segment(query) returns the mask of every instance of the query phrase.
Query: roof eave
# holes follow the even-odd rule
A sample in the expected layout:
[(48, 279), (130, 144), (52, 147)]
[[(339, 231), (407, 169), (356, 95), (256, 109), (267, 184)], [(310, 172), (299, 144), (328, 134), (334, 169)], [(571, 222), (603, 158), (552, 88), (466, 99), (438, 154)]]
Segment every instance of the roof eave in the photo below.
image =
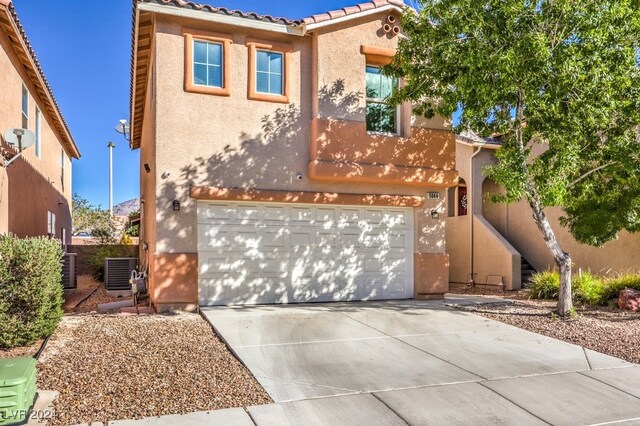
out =
[(482, 141), (476, 140), (460, 135), (456, 135), (455, 139), (457, 143), (473, 147), (480, 148), (484, 148), (496, 150), (503, 146), (497, 143), (486, 141)]
[(248, 28), (268, 31), (296, 36), (304, 36), (304, 29), (302, 25), (289, 25), (282, 23), (269, 22), (253, 19), (249, 19), (244, 17), (230, 16), (218, 13), (214, 13), (207, 11), (188, 9), (152, 3), (139, 3), (137, 9), (140, 11), (146, 11), (166, 15), (188, 18)]
[(397, 5), (389, 4), (384, 6), (370, 9), (355, 13), (350, 14), (316, 23), (303, 23), (304, 32), (310, 32), (322, 28), (365, 17), (386, 12), (392, 12), (402, 13), (403, 9)]
[(10, 1), (6, 1), (0, 0), (0, 9), (5, 15), (11, 26), (12, 36), (12, 44), (19, 43), (20, 49), (24, 51), (28, 59), (28, 64), (22, 64), (26, 67), (33, 68), (36, 79), (38, 80), (33, 82), (41, 88), (46, 97), (45, 102), (51, 105), (50, 110), (54, 112), (54, 117), (61, 125), (57, 127), (66, 143), (64, 144), (72, 157), (78, 160), (81, 156), (79, 150), (71, 133), (64, 119), (57, 103), (48, 84), (44, 78), (42, 69), (36, 63), (33, 51), (27, 43), (25, 39), (26, 35), (21, 30), (21, 26), (16, 22), (17, 16)]

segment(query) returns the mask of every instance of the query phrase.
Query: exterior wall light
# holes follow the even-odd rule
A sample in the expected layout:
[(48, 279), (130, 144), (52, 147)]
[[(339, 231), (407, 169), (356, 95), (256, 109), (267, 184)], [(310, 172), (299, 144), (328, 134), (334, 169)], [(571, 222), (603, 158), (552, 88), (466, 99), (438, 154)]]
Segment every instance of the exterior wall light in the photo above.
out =
[(431, 213), (431, 218), (434, 219), (438, 219), (440, 218), (439, 213), (438, 211), (434, 210), (432, 210)]
[(174, 200), (172, 204), (173, 211), (180, 211), (180, 202), (178, 200)]

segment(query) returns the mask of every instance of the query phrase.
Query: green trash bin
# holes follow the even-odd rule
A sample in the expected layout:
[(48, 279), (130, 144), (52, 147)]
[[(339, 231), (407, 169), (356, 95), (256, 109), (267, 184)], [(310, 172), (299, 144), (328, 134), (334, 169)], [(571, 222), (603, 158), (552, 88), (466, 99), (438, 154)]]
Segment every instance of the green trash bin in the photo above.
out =
[(28, 358), (18, 358), (0, 359), (0, 425), (3, 426), (25, 422), (35, 400), (36, 394), (36, 365), (37, 361), (33, 358)]

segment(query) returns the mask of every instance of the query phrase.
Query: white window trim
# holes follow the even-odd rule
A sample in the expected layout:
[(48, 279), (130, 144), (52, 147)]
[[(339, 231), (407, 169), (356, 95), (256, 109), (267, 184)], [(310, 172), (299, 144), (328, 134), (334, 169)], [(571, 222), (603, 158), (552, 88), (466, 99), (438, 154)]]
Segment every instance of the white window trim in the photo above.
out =
[[(192, 64), (192, 73), (193, 85), (201, 87), (219, 88), (221, 89), (225, 87), (225, 78), (224, 71), (225, 63), (224, 59), (225, 51), (224, 52), (225, 47), (224, 43), (219, 42), (215, 41), (205, 40), (194, 37), (192, 43), (192, 56), (191, 60)], [(221, 62), (219, 66), (220, 69), (221, 79), (221, 86), (214, 86), (206, 84), (200, 84), (196, 83), (195, 78), (195, 68), (196, 64), (205, 65), (207, 72), (207, 81), (208, 83), (209, 70), (209, 66), (218, 66), (218, 65), (209, 64), (209, 63), (196, 62), (195, 57), (195, 47), (197, 42), (207, 44), (215, 44), (220, 46), (221, 50)], [(208, 59), (208, 47), (207, 49), (207, 61)]]
[(36, 140), (34, 150), (35, 148), (35, 154), (37, 158), (41, 158), (42, 152), (42, 114), (39, 108), (36, 106), (35, 123), (35, 132)]
[[(255, 89), (256, 93), (267, 95), (280, 96), (285, 96), (285, 54), (280, 51), (256, 48), (255, 68), (254, 72), (255, 76)], [(273, 75), (277, 75), (277, 73), (272, 73), (269, 64), (269, 72), (258, 71), (258, 54), (261, 52), (280, 55), (281, 59), (281, 66), (280, 75), (281, 85), (281, 89), (280, 93), (265, 92), (258, 90), (258, 74), (261, 73), (266, 74), (269, 76)], [(270, 77), (269, 79), (269, 89), (270, 87)]]
[[(21, 111), (23, 122), (26, 118), (27, 125), (26, 128), (28, 128), (29, 118), (29, 109), (30, 105), (29, 98), (29, 92), (24, 83), (22, 84), (21, 93)], [(23, 101), (25, 101), (26, 99), (26, 111), (24, 110), (25, 106)]]

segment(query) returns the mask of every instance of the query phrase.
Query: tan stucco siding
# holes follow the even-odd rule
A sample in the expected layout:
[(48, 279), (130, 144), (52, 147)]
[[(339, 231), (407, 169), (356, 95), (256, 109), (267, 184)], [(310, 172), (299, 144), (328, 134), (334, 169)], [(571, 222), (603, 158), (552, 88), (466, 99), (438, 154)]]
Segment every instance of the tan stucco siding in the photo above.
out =
[[(219, 26), (214, 28), (198, 27), (206, 30), (233, 33), (231, 89), (228, 97), (184, 92), (184, 46), (183, 27), (195, 27), (197, 23), (186, 21), (171, 22), (160, 19), (156, 22), (157, 125), (156, 142), (157, 209), (156, 218), (156, 253), (193, 253), (197, 252), (196, 217), (196, 202), (189, 197), (190, 185), (222, 187), (242, 187), (280, 190), (411, 195), (426, 195), (427, 189), (405, 188), (395, 185), (334, 184), (310, 181), (306, 176), (309, 154), (309, 128), (311, 121), (312, 66), (311, 37), (283, 37), (252, 31), (241, 33)], [(245, 42), (248, 37), (290, 43), (294, 47), (291, 56), (291, 95), (289, 104), (282, 104), (249, 100), (247, 96), (248, 74), (248, 51)], [(444, 192), (440, 199), (426, 203), (424, 207), (416, 210), (418, 227), (435, 230), (434, 237), (416, 239), (418, 251), (444, 252), (444, 230), (443, 219), (432, 219), (430, 213), (433, 208), (441, 208), (441, 218), (446, 210), (440, 204), (444, 201)], [(181, 203), (180, 212), (172, 211), (171, 204), (175, 198)], [(339, 58), (323, 64), (323, 68), (332, 68)], [(169, 177), (161, 178), (164, 172), (169, 173)], [(358, 83), (362, 91), (364, 79)], [(296, 179), (297, 174), (304, 176), (301, 180)]]
[(8, 129), (22, 127), (22, 88), (23, 82), (29, 93), (29, 129), (35, 133), (36, 121), (36, 107), (41, 111), (41, 155), (39, 159), (35, 153), (35, 146), (25, 150), (21, 159), (16, 160), (8, 169), (0, 168), (0, 232), (11, 232), (21, 237), (43, 235), (47, 234), (47, 210), (56, 214), (56, 237), (60, 238), (62, 234), (61, 228), (66, 228), (67, 244), (71, 241), (71, 198), (72, 166), (68, 151), (65, 156), (64, 182), (62, 179), (61, 154), (63, 150), (62, 137), (52, 124), (53, 120), (49, 115), (35, 88), (15, 54), (4, 32), (0, 32), (0, 115), (0, 133)]
[[(513, 248), (537, 270), (542, 270), (554, 267), (553, 259), (532, 217), (531, 209), (525, 201), (509, 205), (493, 203), (487, 198), (487, 194), (501, 192), (500, 186), (485, 178), (483, 171), (484, 167), (497, 161), (494, 155), (495, 150), (485, 148), (474, 160), (474, 168), (470, 171), (471, 157), (476, 148), (458, 142), (456, 156), (460, 177), (465, 180), (468, 187), (469, 204), (473, 206), (474, 213), (483, 217), (490, 228), (484, 226), (481, 232), (485, 236), (479, 235), (479, 229), (474, 228), (474, 271), (480, 275), (478, 279), (483, 280), (482, 275), (491, 274), (512, 275), (514, 283), (520, 266), (516, 261), (508, 262), (509, 245)], [(562, 215), (562, 210), (556, 207), (544, 209), (562, 248), (571, 255), (575, 267), (603, 274), (640, 269), (640, 234), (620, 233), (619, 238), (606, 244), (601, 249), (578, 243), (568, 230), (560, 225), (559, 219)], [(451, 256), (451, 282), (467, 282), (470, 269), (470, 228), (468, 216), (448, 218), (446, 232), (447, 250)], [(540, 154), (544, 148), (537, 145), (534, 149), (534, 155)], [(507, 243), (501, 242), (494, 232), (503, 237)]]
[[(635, 270), (640, 270), (640, 234), (620, 233), (619, 238), (606, 244), (602, 247), (595, 247), (578, 243), (571, 235), (567, 228), (560, 226), (559, 219), (563, 214), (561, 209), (556, 207), (545, 210), (562, 248), (571, 255), (574, 267), (600, 274), (608, 274), (622, 271)], [(512, 243), (515, 248), (538, 270), (554, 268), (555, 264), (538, 228), (533, 221), (530, 207), (525, 201), (508, 206), (500, 206), (504, 212), (505, 220), (505, 235)]]

